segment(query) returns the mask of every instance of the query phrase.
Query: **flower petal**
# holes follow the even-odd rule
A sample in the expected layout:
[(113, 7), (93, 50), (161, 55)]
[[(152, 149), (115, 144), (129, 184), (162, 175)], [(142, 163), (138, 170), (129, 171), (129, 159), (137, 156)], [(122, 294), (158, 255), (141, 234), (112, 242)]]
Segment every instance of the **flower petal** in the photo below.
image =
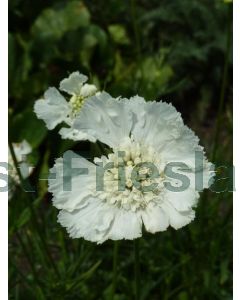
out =
[(52, 129), (56, 127), (56, 125), (57, 125), (65, 120), (70, 111), (70, 108), (67, 102), (64, 97), (60, 94), (56, 88), (52, 87), (47, 90), (44, 95), (45, 99), (41, 99), (36, 101), (34, 106), (34, 110), (38, 118), (44, 120), (48, 129)]
[(189, 168), (194, 168), (195, 166), (195, 160), (196, 156), (195, 156), (197, 152), (201, 152), (204, 157), (204, 152), (203, 147), (199, 145), (199, 139), (191, 129), (184, 125), (185, 126), (181, 127), (180, 133), (179, 137), (173, 139), (167, 143), (160, 145), (159, 144), (158, 150), (161, 151), (162, 158), (166, 163), (169, 162), (182, 162), (186, 164)]
[(135, 212), (123, 210), (124, 209), (116, 209), (114, 221), (107, 235), (106, 239), (118, 240), (123, 239), (132, 240), (134, 239), (142, 236), (142, 223), (141, 216)]
[(117, 147), (119, 143), (129, 136), (132, 125), (132, 114), (126, 106), (125, 104), (125, 100), (120, 100), (112, 98), (109, 94), (103, 92), (94, 96), (93, 96), (87, 100), (76, 118), (74, 122), (73, 127), (78, 130), (87, 134), (89, 140), (99, 140), (104, 143), (112, 147)]
[[(53, 205), (59, 209), (63, 209), (71, 212), (85, 205), (88, 197), (90, 197), (96, 188), (96, 180), (95, 165), (71, 151), (68, 151), (63, 158), (57, 159), (54, 166), (50, 171), (49, 182), (49, 190), (53, 195)], [(76, 174), (76, 170), (78, 170), (79, 174)], [(74, 163), (74, 167), (70, 166)]]
[(123, 239), (127, 239), (131, 240), (140, 237), (142, 234), (142, 223), (140, 215), (134, 213), (129, 211), (122, 210), (104, 203), (100, 200), (96, 198), (90, 198), (88, 204), (81, 209), (70, 212), (64, 210), (59, 213), (58, 219), (62, 226), (66, 227), (70, 237), (75, 238), (83, 237), (85, 239), (93, 242), (102, 243), (108, 239), (116, 240)]
[(81, 89), (80, 95), (85, 98), (88, 97), (93, 96), (97, 91), (97, 87), (95, 85), (91, 84), (84, 84)]
[(78, 238), (82, 237), (86, 240), (94, 242), (101, 243), (107, 239), (106, 236), (108, 232), (111, 227), (114, 217), (114, 209), (112, 210), (103, 202), (96, 198), (89, 198), (87, 205), (77, 210), (70, 212), (63, 210), (59, 212), (58, 219), (59, 223), (66, 228), (71, 238)]
[(71, 128), (62, 128), (59, 132), (59, 133), (63, 139), (68, 139), (76, 141), (83, 140), (88, 140), (92, 142), (94, 142), (97, 140), (93, 137), (95, 136), (88, 135), (88, 134), (73, 128), (74, 127), (69, 127)]
[(161, 204), (161, 207), (166, 214), (168, 215), (170, 224), (174, 229), (178, 229), (190, 223), (195, 217), (195, 212), (191, 209), (187, 211), (181, 212), (177, 211), (170, 203), (166, 202), (165, 202)]
[(60, 82), (60, 86), (59, 89), (66, 92), (71, 95), (81, 95), (81, 91), (83, 84), (87, 81), (88, 77), (82, 74), (81, 74), (77, 71), (78, 72), (73, 72), (69, 77), (64, 79)]
[(13, 145), (15, 154), (18, 162), (19, 162), (23, 161), (24, 157), (23, 156), (28, 154), (31, 153), (32, 149), (29, 143), (25, 140), (24, 140), (20, 143), (14, 143)]
[(194, 190), (190, 188), (180, 192), (176, 192), (167, 190), (166, 191), (164, 195), (165, 201), (168, 200), (166, 201), (170, 202), (173, 207), (178, 211), (186, 211), (191, 210), (192, 207), (196, 206), (199, 198), (199, 193)]
[(31, 174), (34, 168), (30, 166), (28, 162), (23, 162), (25, 161), (21, 162), (19, 165), (19, 168), (23, 178), (25, 179), (26, 178)]
[(183, 122), (181, 116), (172, 105), (164, 102), (146, 102), (142, 97), (136, 96), (131, 98), (130, 98), (129, 102), (125, 102), (127, 107), (132, 111), (135, 120), (132, 132), (134, 139), (139, 142), (145, 142), (143, 143), (153, 146), (157, 150), (159, 146), (164, 144), (180, 136), (180, 130), (183, 125)]
[(192, 168), (195, 164), (195, 151), (201, 151), (204, 155), (203, 148), (199, 144), (199, 139), (190, 128), (184, 125), (181, 115), (172, 105), (164, 102), (146, 102), (143, 98), (136, 96), (131, 98), (129, 102), (125, 102), (133, 114), (135, 119), (132, 130), (132, 134), (135, 140), (153, 146), (155, 150), (159, 152), (161, 156), (161, 159), (165, 164), (169, 162), (183, 162)]
[(165, 231), (169, 225), (169, 220), (168, 216), (162, 209), (162, 208), (156, 205), (153, 205), (149, 204), (146, 209), (141, 212), (141, 214), (143, 221), (145, 227), (148, 232), (154, 233), (162, 231)]
[[(172, 168), (173, 171), (180, 175), (186, 176), (188, 178), (188, 182), (185, 183), (190, 185), (188, 186), (190, 187), (186, 186), (186, 188), (194, 189), (194, 190), (199, 192), (205, 189), (210, 187), (214, 180), (215, 175), (214, 166), (212, 163), (208, 162), (206, 158), (203, 158), (202, 167), (201, 165), (196, 163), (196, 166), (191, 168), (186, 169), (176, 168)], [(182, 184), (180, 181), (173, 178), (166, 177), (166, 181), (169, 181), (170, 184), (177, 187), (181, 185)], [(187, 164), (190, 164), (190, 166), (194, 163), (189, 161), (183, 161)], [(165, 174), (168, 176), (166, 173), (166, 167), (165, 170)], [(180, 155), (179, 158), (180, 160)]]

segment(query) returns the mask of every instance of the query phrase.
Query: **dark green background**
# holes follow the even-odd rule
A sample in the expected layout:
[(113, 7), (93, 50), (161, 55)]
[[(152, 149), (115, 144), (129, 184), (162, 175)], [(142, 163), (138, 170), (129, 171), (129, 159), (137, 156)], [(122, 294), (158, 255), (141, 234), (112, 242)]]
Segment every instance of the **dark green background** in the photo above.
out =
[[(57, 210), (51, 205), (51, 197), (47, 192), (47, 182), (38, 180), (39, 176), (46, 175), (54, 162), (67, 148), (77, 149), (89, 156), (89, 143), (76, 143), (61, 140), (56, 130), (47, 132), (44, 123), (36, 118), (33, 112), (34, 101), (39, 98), (49, 86), (58, 86), (60, 80), (77, 70), (89, 76), (91, 82), (115, 96), (129, 97), (137, 94), (149, 100), (163, 100), (172, 103), (182, 114), (184, 120), (199, 136), (208, 156), (214, 163), (231, 165), (232, 161), (232, 4), (219, 0), (141, 0), (122, 1), (118, 0), (74, 1), (10, 0), (9, 5), (9, 112), (10, 142), (17, 142), (26, 139), (34, 148), (29, 160), (36, 167), (30, 178), (31, 185), (36, 186), (37, 193), (25, 193), (19, 187), (9, 205), (9, 281), (10, 299), (110, 299), (112, 272), (112, 242), (108, 241), (100, 246), (81, 240), (71, 240), (56, 221)], [(146, 233), (140, 242), (141, 278), (141, 299), (174, 299), (185, 300), (232, 299), (232, 192), (215, 193), (208, 191), (202, 193), (195, 220), (189, 226), (177, 231), (170, 229), (166, 232), (153, 235)], [(119, 275), (115, 299), (133, 299), (133, 246), (131, 241), (121, 241), (118, 267)], [(223, 180), (217, 188), (226, 189), (227, 180)]]

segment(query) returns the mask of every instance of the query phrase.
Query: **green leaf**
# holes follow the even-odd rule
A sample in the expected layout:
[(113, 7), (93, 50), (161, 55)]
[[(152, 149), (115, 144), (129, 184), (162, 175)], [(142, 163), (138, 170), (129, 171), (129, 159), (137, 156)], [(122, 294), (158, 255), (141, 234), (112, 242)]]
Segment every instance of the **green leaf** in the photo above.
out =
[(93, 265), (90, 269), (79, 276), (80, 279), (82, 280), (86, 280), (90, 278), (97, 269), (102, 262), (102, 260), (98, 260), (98, 262)]
[(178, 297), (177, 299), (180, 300), (188, 300), (189, 298), (187, 293), (185, 292), (181, 292)]
[(9, 63), (8, 61), (9, 67), (9, 97), (21, 98), (22, 94), (26, 91), (25, 83), (28, 78), (30, 72), (32, 68), (32, 60), (30, 54), (31, 46), (31, 42), (24, 40), (20, 34), (12, 34), (10, 33), (8, 37), (9, 47)]
[(142, 84), (142, 90), (141, 90), (144, 96), (148, 99), (155, 99), (155, 97), (165, 93), (167, 89), (169, 81), (173, 77), (174, 73), (172, 68), (169, 64), (165, 64), (163, 61), (163, 57), (159, 56), (151, 57), (150, 56), (143, 59), (142, 66), (138, 73), (140, 80), (142, 75), (143, 76), (144, 82), (144, 84)]
[(29, 208), (27, 206), (27, 209), (26, 207), (20, 215), (15, 225), (18, 229), (25, 225), (29, 220), (31, 216), (31, 213)]
[(80, 27), (84, 27), (88, 25), (90, 19), (90, 15), (87, 9), (82, 2), (77, 1), (73, 1), (66, 4), (64, 8), (56, 10), (51, 8), (44, 10), (42, 14), (38, 17), (32, 27), (32, 34), (38, 38), (58, 40), (68, 31), (75, 30)]
[[(20, 213), (19, 216), (17, 215), (16, 214), (12, 220), (11, 219), (12, 223), (9, 229), (9, 235), (13, 234), (15, 231), (20, 229), (25, 225), (27, 224), (31, 217), (32, 217), (30, 208), (29, 207), (25, 207)], [(33, 205), (37, 209), (41, 201), (41, 198), (39, 197), (30, 205)]]
[(13, 78), (15, 63), (16, 57), (15, 52), (16, 44), (15, 42), (14, 35), (10, 33), (8, 35), (8, 41), (9, 55), (9, 59), (8, 63), (9, 69), (9, 77), (12, 78)]
[(18, 114), (13, 118), (12, 123), (10, 120), (10, 132), (11, 140), (14, 142), (20, 142), (25, 139), (34, 148), (38, 147), (46, 136), (47, 134), (47, 129), (45, 125), (42, 121), (38, 119), (33, 111), (33, 110), (28, 109)]
[(223, 260), (225, 261), (221, 262), (220, 269), (220, 284), (222, 285), (228, 280), (229, 276), (229, 264), (228, 260)]
[(99, 46), (100, 46), (101, 49), (105, 48), (107, 45), (107, 35), (105, 31), (100, 27), (96, 25), (93, 24), (88, 27), (88, 29), (89, 33), (94, 36), (97, 41)]
[(118, 44), (126, 44), (124, 45), (130, 44), (130, 41), (127, 35), (126, 28), (119, 24), (108, 25), (108, 30), (114, 42)]

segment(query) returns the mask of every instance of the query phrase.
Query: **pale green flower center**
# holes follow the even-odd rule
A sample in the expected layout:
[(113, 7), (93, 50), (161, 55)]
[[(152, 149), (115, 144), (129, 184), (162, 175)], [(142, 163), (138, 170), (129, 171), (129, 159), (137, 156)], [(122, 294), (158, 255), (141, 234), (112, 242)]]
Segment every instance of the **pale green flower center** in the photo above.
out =
[(77, 95), (73, 95), (70, 100), (70, 102), (72, 109), (73, 114), (76, 115), (80, 110), (84, 102), (85, 98), (83, 96)]

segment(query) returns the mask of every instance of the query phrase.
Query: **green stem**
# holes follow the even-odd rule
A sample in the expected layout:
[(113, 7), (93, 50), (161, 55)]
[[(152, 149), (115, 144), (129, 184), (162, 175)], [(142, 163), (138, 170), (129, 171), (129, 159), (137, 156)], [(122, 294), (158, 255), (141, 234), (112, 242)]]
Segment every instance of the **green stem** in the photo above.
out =
[(138, 60), (139, 62), (141, 59), (141, 48), (140, 37), (138, 27), (136, 16), (136, 4), (135, 0), (131, 0), (131, 15), (133, 24), (133, 28), (135, 37), (136, 47), (136, 52)]
[(113, 300), (114, 298), (115, 293), (116, 289), (117, 279), (117, 269), (118, 253), (118, 241), (114, 241), (113, 256), (113, 274), (112, 291), (112, 295), (111, 299)]
[[(32, 296), (36, 296), (35, 292), (33, 291), (32, 286), (29, 282), (29, 280), (22, 271), (13, 260), (14, 260), (12, 256), (10, 261), (9, 259), (9, 264), (11, 264), (14, 269), (21, 279), (21, 286), (23, 282), (24, 285), (25, 283), (25, 285), (29, 291), (30, 292), (35, 294)], [(36, 282), (38, 282), (38, 279), (36, 279)]]
[(14, 149), (12, 143), (9, 143), (9, 148), (14, 164), (14, 166), (18, 175), (19, 179), (21, 183), (22, 189), (24, 186), (24, 179), (19, 168), (18, 169), (18, 164)]
[[(53, 259), (47, 245), (41, 229), (37, 221), (37, 215), (34, 209), (34, 207), (30, 201), (27, 201), (27, 203), (31, 212), (32, 217), (31, 219), (34, 227), (38, 233), (39, 237), (46, 255), (48, 258), (49, 262), (52, 266), (58, 278), (60, 278), (60, 275)], [(25, 181), (23, 177), (19, 168), (18, 167), (18, 163), (13, 146), (11, 142), (9, 142), (9, 149), (13, 160), (14, 166), (17, 172), (21, 185), (21, 186), (24, 191)]]
[(228, 8), (229, 10), (229, 15), (227, 33), (226, 48), (224, 65), (223, 72), (222, 82), (221, 86), (219, 104), (217, 116), (216, 126), (214, 139), (213, 143), (213, 147), (211, 160), (214, 162), (216, 157), (217, 152), (217, 148), (219, 137), (221, 123), (221, 119), (224, 103), (226, 89), (227, 87), (228, 75), (229, 59), (231, 47), (231, 29), (232, 25), (231, 18), (231, 14), (232, 12), (230, 4)]
[(16, 236), (19, 242), (20, 246), (21, 246), (26, 259), (28, 260), (30, 268), (31, 268), (33, 275), (36, 281), (39, 285), (41, 288), (41, 285), (39, 284), (37, 270), (36, 272), (35, 266), (31, 258), (30, 257), (30, 256), (24, 243), (21, 237), (21, 233), (20, 235), (17, 231), (16, 234)]
[(131, 16), (133, 29), (135, 38), (136, 48), (136, 55), (138, 64), (140, 67), (141, 79), (139, 83), (139, 86), (141, 86), (141, 81), (143, 80), (143, 76), (144, 72), (143, 73), (142, 56), (141, 45), (140, 34), (137, 21), (136, 12), (136, 0), (131, 0)]
[(135, 300), (139, 300), (140, 298), (140, 268), (139, 251), (139, 239), (135, 239), (134, 242), (134, 264), (135, 282)]

